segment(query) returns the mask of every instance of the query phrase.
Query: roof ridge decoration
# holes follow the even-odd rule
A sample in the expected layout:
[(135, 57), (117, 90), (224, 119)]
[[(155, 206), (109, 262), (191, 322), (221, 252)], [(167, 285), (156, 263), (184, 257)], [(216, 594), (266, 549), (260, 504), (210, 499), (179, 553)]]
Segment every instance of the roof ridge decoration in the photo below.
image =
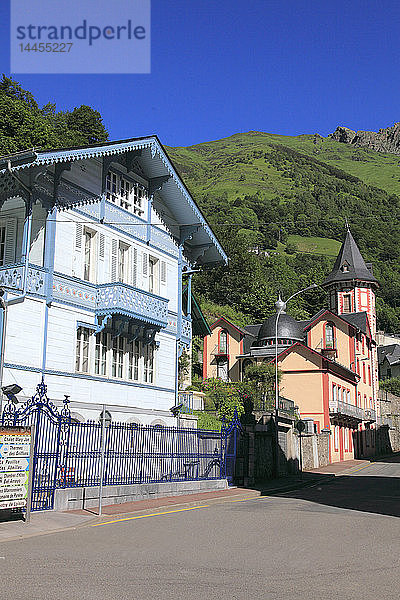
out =
[(341, 247), (331, 272), (325, 280), (322, 285), (327, 285), (338, 282), (351, 281), (357, 280), (370, 282), (377, 286), (379, 285), (377, 280), (367, 266), (355, 241), (351, 233), (349, 228), (347, 228), (346, 237)]

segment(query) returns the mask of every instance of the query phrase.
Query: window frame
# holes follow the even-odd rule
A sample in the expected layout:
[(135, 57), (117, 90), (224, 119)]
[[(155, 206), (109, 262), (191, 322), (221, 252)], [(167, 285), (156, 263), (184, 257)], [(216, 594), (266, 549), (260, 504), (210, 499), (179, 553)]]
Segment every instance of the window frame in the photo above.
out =
[(141, 184), (130, 177), (110, 169), (106, 176), (106, 183), (105, 188), (106, 200), (135, 215), (140, 218), (144, 218), (145, 210), (144, 206), (148, 196), (148, 190)]

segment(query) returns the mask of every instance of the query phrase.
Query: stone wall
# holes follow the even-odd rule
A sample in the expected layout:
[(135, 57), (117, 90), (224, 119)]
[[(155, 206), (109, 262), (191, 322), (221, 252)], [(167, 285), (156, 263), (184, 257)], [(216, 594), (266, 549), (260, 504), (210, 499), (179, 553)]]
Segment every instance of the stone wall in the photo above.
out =
[[(301, 436), (302, 456), (302, 465), (304, 471), (309, 470), (323, 466), (329, 465), (329, 432), (316, 434), (306, 434)], [(300, 440), (298, 437), (298, 442), (300, 446)]]

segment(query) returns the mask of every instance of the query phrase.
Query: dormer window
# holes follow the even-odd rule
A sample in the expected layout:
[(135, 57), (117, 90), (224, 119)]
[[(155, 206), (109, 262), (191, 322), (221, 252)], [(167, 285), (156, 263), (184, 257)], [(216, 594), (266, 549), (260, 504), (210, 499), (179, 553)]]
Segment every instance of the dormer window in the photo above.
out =
[(349, 271), (349, 264), (346, 262), (344, 262), (340, 268), (343, 273), (348, 273)]
[(107, 175), (106, 180), (106, 199), (126, 210), (140, 217), (142, 217), (144, 213), (144, 203), (146, 196), (146, 190), (138, 183), (114, 172), (110, 171)]

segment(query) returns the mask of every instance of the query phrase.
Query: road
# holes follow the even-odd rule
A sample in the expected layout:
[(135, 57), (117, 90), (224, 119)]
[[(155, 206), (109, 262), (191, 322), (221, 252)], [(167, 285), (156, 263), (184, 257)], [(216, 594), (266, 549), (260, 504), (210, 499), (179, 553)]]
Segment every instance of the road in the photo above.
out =
[(63, 600), (188, 599), (201, 600), (248, 599), (307, 599), (311, 598), (338, 599), (398, 599), (400, 595), (400, 461), (397, 457), (391, 461), (377, 462), (350, 475), (338, 477), (325, 484), (273, 497), (269, 496), (248, 500), (213, 500), (202, 506), (174, 507), (173, 512), (97, 525), (0, 544), (0, 600)]

